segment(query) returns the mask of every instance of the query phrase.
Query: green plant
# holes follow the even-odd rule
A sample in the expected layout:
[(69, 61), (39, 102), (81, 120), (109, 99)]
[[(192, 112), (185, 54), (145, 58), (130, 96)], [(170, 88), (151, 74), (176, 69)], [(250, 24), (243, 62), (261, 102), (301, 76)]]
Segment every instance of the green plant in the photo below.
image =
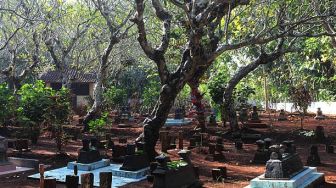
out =
[(178, 169), (180, 167), (187, 166), (188, 164), (188, 163), (182, 160), (175, 160), (177, 161), (172, 161), (167, 163), (167, 167), (170, 169)]
[(93, 133), (98, 136), (102, 135), (103, 131), (103, 128), (107, 125), (108, 121), (108, 113), (106, 112), (104, 113), (103, 113), (101, 117), (94, 120), (92, 120), (88, 123), (90, 132)]
[(6, 84), (0, 84), (0, 121), (0, 125), (4, 125), (7, 120), (11, 118), (14, 114), (15, 110), (14, 105), (15, 99), (13, 94), (7, 86)]
[(104, 101), (105, 104), (107, 109), (111, 109), (116, 108), (120, 106), (123, 106), (126, 102), (127, 94), (125, 89), (116, 87), (117, 86), (111, 86), (105, 91), (103, 95)]

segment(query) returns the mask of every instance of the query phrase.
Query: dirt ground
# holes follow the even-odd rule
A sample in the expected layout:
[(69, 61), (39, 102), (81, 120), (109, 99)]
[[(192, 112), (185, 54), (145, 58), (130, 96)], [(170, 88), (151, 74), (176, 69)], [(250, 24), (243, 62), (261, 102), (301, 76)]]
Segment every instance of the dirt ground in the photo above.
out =
[[(226, 162), (212, 162), (205, 160), (205, 154), (201, 152), (199, 148), (193, 149), (191, 157), (193, 164), (199, 166), (200, 178), (205, 187), (212, 188), (241, 188), (249, 184), (250, 180), (263, 173), (265, 169), (265, 165), (258, 165), (251, 163), (257, 147), (254, 143), (244, 143), (243, 150), (239, 151), (235, 149), (232, 141), (224, 139), (225, 154)], [(268, 115), (263, 115), (263, 123), (272, 124), (272, 127), (267, 129), (256, 129), (263, 134), (263, 138), (269, 137), (273, 139), (275, 143), (279, 143), (284, 140), (288, 139), (295, 140), (295, 144), (298, 152), (305, 165), (309, 152), (309, 148), (313, 144), (319, 145), (319, 153), (323, 164), (318, 167), (318, 171), (325, 173), (325, 178), (327, 183), (321, 186), (325, 188), (336, 188), (336, 154), (329, 154), (325, 152), (324, 144), (317, 143), (313, 137), (298, 136), (297, 131), (300, 127), (300, 122), (296, 120), (280, 122), (277, 121), (271, 122)], [(48, 137), (48, 134), (44, 134), (40, 139), (37, 145), (31, 147), (31, 152), (23, 154), (14, 153), (9, 149), (9, 156), (23, 157), (37, 159), (44, 164), (51, 165), (50, 169), (61, 167), (66, 165), (68, 161), (76, 160), (77, 151), (81, 146), (80, 140), (69, 142), (66, 148), (69, 157), (63, 158), (56, 157), (56, 145), (53, 140)], [(33, 188), (38, 187), (38, 181), (27, 179), (27, 176), (38, 172), (33, 170), (32, 172), (24, 173), (8, 176), (0, 177), (0, 188)], [(336, 145), (336, 119), (330, 118), (326, 120), (318, 121), (313, 119), (313, 117), (309, 117), (304, 120), (304, 130), (314, 130), (317, 125), (323, 125), (325, 133), (328, 137), (333, 138), (333, 145)], [(128, 137), (129, 143), (136, 138), (143, 129), (139, 126), (135, 128), (129, 128), (121, 129), (112, 127), (111, 131), (113, 138), (117, 140), (118, 136), (123, 136)], [(221, 166), (227, 167), (229, 177), (222, 182), (216, 182), (212, 181), (211, 173), (211, 169)], [(144, 181), (123, 186), (123, 188), (133, 188), (152, 187), (145, 179)], [(173, 131), (182, 130), (186, 136), (193, 129), (193, 125), (173, 128)], [(228, 128), (214, 127), (209, 127), (210, 132), (224, 131)], [(177, 158), (177, 154), (178, 150), (169, 150), (168, 152), (172, 159)], [(185, 148), (190, 144), (187, 138), (184, 143)], [(158, 142), (157, 149), (159, 152), (160, 146)], [(60, 184), (56, 187), (66, 187)]]

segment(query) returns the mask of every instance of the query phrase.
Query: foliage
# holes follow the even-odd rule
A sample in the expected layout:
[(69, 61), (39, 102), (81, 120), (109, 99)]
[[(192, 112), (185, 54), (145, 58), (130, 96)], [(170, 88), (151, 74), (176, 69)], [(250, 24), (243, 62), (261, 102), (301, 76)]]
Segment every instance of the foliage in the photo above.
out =
[(149, 110), (153, 108), (154, 107), (159, 96), (160, 90), (160, 85), (158, 80), (154, 78), (157, 75), (151, 75), (148, 77), (149, 81), (148, 83), (145, 87), (141, 97), (142, 99), (142, 105), (145, 110)]
[(0, 121), (0, 125), (4, 125), (4, 123), (14, 115), (15, 109), (14, 105), (15, 99), (12, 92), (10, 90), (7, 86), (6, 84), (0, 84)]
[(289, 92), (294, 105), (295, 109), (300, 110), (300, 112), (306, 113), (306, 111), (308, 107), (311, 103), (312, 102), (312, 98), (306, 85), (305, 84), (301, 84), (296, 87), (293, 86)]
[(107, 109), (111, 109), (119, 107), (125, 105), (125, 100), (126, 102), (127, 96), (126, 89), (119, 87), (114, 86), (110, 86), (104, 93), (103, 96), (104, 100), (104, 104), (105, 104)]
[(172, 161), (167, 163), (167, 167), (170, 169), (178, 169), (180, 167), (187, 166), (187, 162), (186, 162), (182, 160), (175, 160), (177, 161)]
[(90, 132), (91, 132), (98, 136), (102, 134), (103, 133), (103, 129), (108, 123), (108, 113), (106, 112), (104, 113), (103, 113), (101, 117), (94, 120), (92, 120), (88, 123)]
[(255, 89), (247, 85), (243, 84), (241, 85), (244, 85), (240, 88), (236, 88), (234, 91), (234, 95), (233, 95), (235, 99), (236, 105), (237, 106), (240, 108), (248, 106), (248, 100), (251, 95), (255, 94)]

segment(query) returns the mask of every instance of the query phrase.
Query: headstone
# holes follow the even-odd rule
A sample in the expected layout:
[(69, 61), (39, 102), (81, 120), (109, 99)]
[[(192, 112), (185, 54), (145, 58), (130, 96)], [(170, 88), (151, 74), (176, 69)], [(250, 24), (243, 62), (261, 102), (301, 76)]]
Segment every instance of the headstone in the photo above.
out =
[(278, 157), (278, 153), (274, 152), (272, 152), (271, 156), (269, 161), (267, 161), (266, 166), (265, 178), (270, 178), (279, 179), (284, 177), (283, 172), (282, 166), (282, 162), (280, 161)]
[(317, 108), (317, 112), (315, 118), (317, 120), (324, 120), (325, 118), (325, 117), (322, 112), (321, 108)]
[(287, 119), (284, 109), (281, 109), (278, 117), (278, 121), (286, 121)]
[(212, 126), (217, 126), (216, 117), (214, 113), (211, 113), (211, 114), (209, 118), (209, 125)]
[(260, 121), (259, 116), (257, 111), (257, 107), (255, 106), (253, 106), (252, 111), (250, 115), (250, 117), (252, 121), (257, 121), (255, 122)]
[(315, 137), (318, 142), (324, 142), (325, 140), (325, 138), (324, 127), (320, 126), (316, 126), (315, 131)]
[(184, 112), (182, 108), (178, 108), (176, 109), (175, 110), (175, 114), (174, 119), (184, 119)]
[(179, 145), (179, 149), (182, 150), (183, 148), (183, 132), (181, 131), (179, 131), (179, 136), (178, 134), (179, 139), (178, 137)]
[(16, 170), (16, 166), (15, 166), (8, 162), (7, 153), (7, 147), (8, 149), (7, 140), (6, 141), (5, 137), (0, 136), (0, 172), (10, 171), (12, 170)]
[(257, 149), (257, 150), (255, 154), (253, 159), (253, 163), (260, 164), (264, 164), (269, 160), (270, 156), (271, 152), (270, 154), (269, 147), (266, 149), (265, 145), (265, 141), (263, 140), (258, 140), (256, 141)]
[(321, 164), (320, 158), (318, 153), (318, 149), (317, 145), (313, 145), (312, 147), (311, 145), (310, 151), (310, 155), (308, 156), (307, 163), (308, 166), (317, 166)]
[[(77, 162), (87, 164), (95, 162), (102, 160), (102, 156), (101, 158), (99, 151), (97, 149), (97, 143), (95, 139), (91, 140), (91, 141), (88, 139), (83, 139), (82, 142), (83, 146), (80, 150), (79, 149)], [(92, 142), (91, 145), (90, 147), (90, 142)]]
[(239, 120), (242, 122), (247, 122), (248, 120), (248, 112), (246, 108), (242, 108), (239, 113)]

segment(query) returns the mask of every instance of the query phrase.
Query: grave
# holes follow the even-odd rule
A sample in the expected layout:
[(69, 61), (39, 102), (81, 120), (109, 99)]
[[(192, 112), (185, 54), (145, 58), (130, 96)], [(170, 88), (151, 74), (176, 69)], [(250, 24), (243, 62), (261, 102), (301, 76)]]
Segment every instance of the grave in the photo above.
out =
[(209, 115), (209, 121), (208, 125), (211, 126), (217, 126), (218, 125), (216, 121), (216, 117), (214, 113), (211, 113), (210, 117)]
[[(100, 155), (98, 156), (99, 152), (96, 148), (96, 143), (95, 139), (87, 140), (89, 139), (83, 139), (83, 148), (79, 150), (79, 154), (77, 162), (69, 162), (67, 167), (60, 168), (48, 171), (44, 173), (44, 177), (53, 178), (60, 182), (65, 182), (67, 177), (74, 175), (74, 171), (78, 171), (78, 176), (85, 174), (92, 173), (94, 180), (93, 186), (99, 186), (100, 182), (100, 172), (112, 172), (113, 175), (112, 180), (112, 187), (117, 187), (125, 185), (129, 183), (136, 182), (145, 179), (148, 172), (149, 171), (148, 162), (141, 162), (144, 158), (144, 154), (139, 152), (137, 153), (135, 152), (136, 144), (128, 144), (125, 148), (125, 156), (123, 165), (117, 164), (111, 164), (108, 159), (101, 159)], [(36, 179), (40, 179), (40, 174), (36, 174), (29, 176), (29, 178)], [(113, 145), (114, 150), (118, 145)], [(78, 182), (81, 183), (82, 179)]]
[(5, 175), (12, 174), (20, 172), (29, 171), (34, 169), (30, 167), (29, 168), (27, 167), (17, 166), (11, 162), (11, 161), (7, 156), (7, 147), (8, 149), (7, 141), (5, 137), (0, 136), (0, 176)]
[(182, 150), (178, 153), (182, 159), (175, 161), (170, 161), (169, 158), (163, 155), (156, 157), (158, 164), (152, 173), (153, 177), (154, 175), (153, 188), (165, 188), (186, 187), (191, 186), (198, 187), (202, 186), (196, 186), (199, 182), (197, 173), (192, 163), (191, 164), (190, 156), (191, 152), (188, 150)]
[[(269, 160), (267, 161), (265, 173), (257, 177), (250, 181), (250, 185), (244, 188), (271, 188), (275, 187), (298, 188), (313, 187), (313, 186), (324, 182), (324, 173), (318, 173), (315, 167), (305, 167), (302, 163), (300, 157), (292, 147), (292, 141), (287, 141), (289, 142), (285, 142), (285, 145), (274, 145), (269, 148), (272, 153)], [(290, 151), (292, 153), (286, 153), (286, 151)]]
[(281, 109), (278, 117), (278, 121), (287, 121), (288, 120), (286, 115), (284, 109)]
[(250, 114), (250, 118), (249, 122), (252, 123), (261, 123), (258, 112), (257, 111), (257, 107), (255, 106), (252, 107), (252, 112)]
[(253, 159), (253, 163), (258, 164), (265, 164), (270, 157), (270, 153), (271, 154), (268, 148), (265, 147), (265, 141), (263, 140), (258, 140), (257, 142), (256, 140), (257, 150), (255, 154)]
[(322, 112), (321, 108), (317, 108), (317, 112), (315, 118), (317, 120), (324, 120), (325, 118), (325, 117)]
[(312, 145), (314, 146), (311, 146), (310, 151), (310, 155), (308, 157), (307, 161), (307, 165), (312, 166), (319, 166), (321, 163), (320, 158), (318, 152), (318, 147), (316, 145)]
[(322, 126), (316, 126), (315, 131), (315, 137), (318, 142), (324, 142), (326, 138), (325, 135), (324, 131), (324, 127)]
[(187, 118), (180, 119), (176, 119), (168, 118), (165, 123), (166, 128), (167, 127), (174, 126), (181, 126), (188, 125), (192, 123), (192, 120)]

